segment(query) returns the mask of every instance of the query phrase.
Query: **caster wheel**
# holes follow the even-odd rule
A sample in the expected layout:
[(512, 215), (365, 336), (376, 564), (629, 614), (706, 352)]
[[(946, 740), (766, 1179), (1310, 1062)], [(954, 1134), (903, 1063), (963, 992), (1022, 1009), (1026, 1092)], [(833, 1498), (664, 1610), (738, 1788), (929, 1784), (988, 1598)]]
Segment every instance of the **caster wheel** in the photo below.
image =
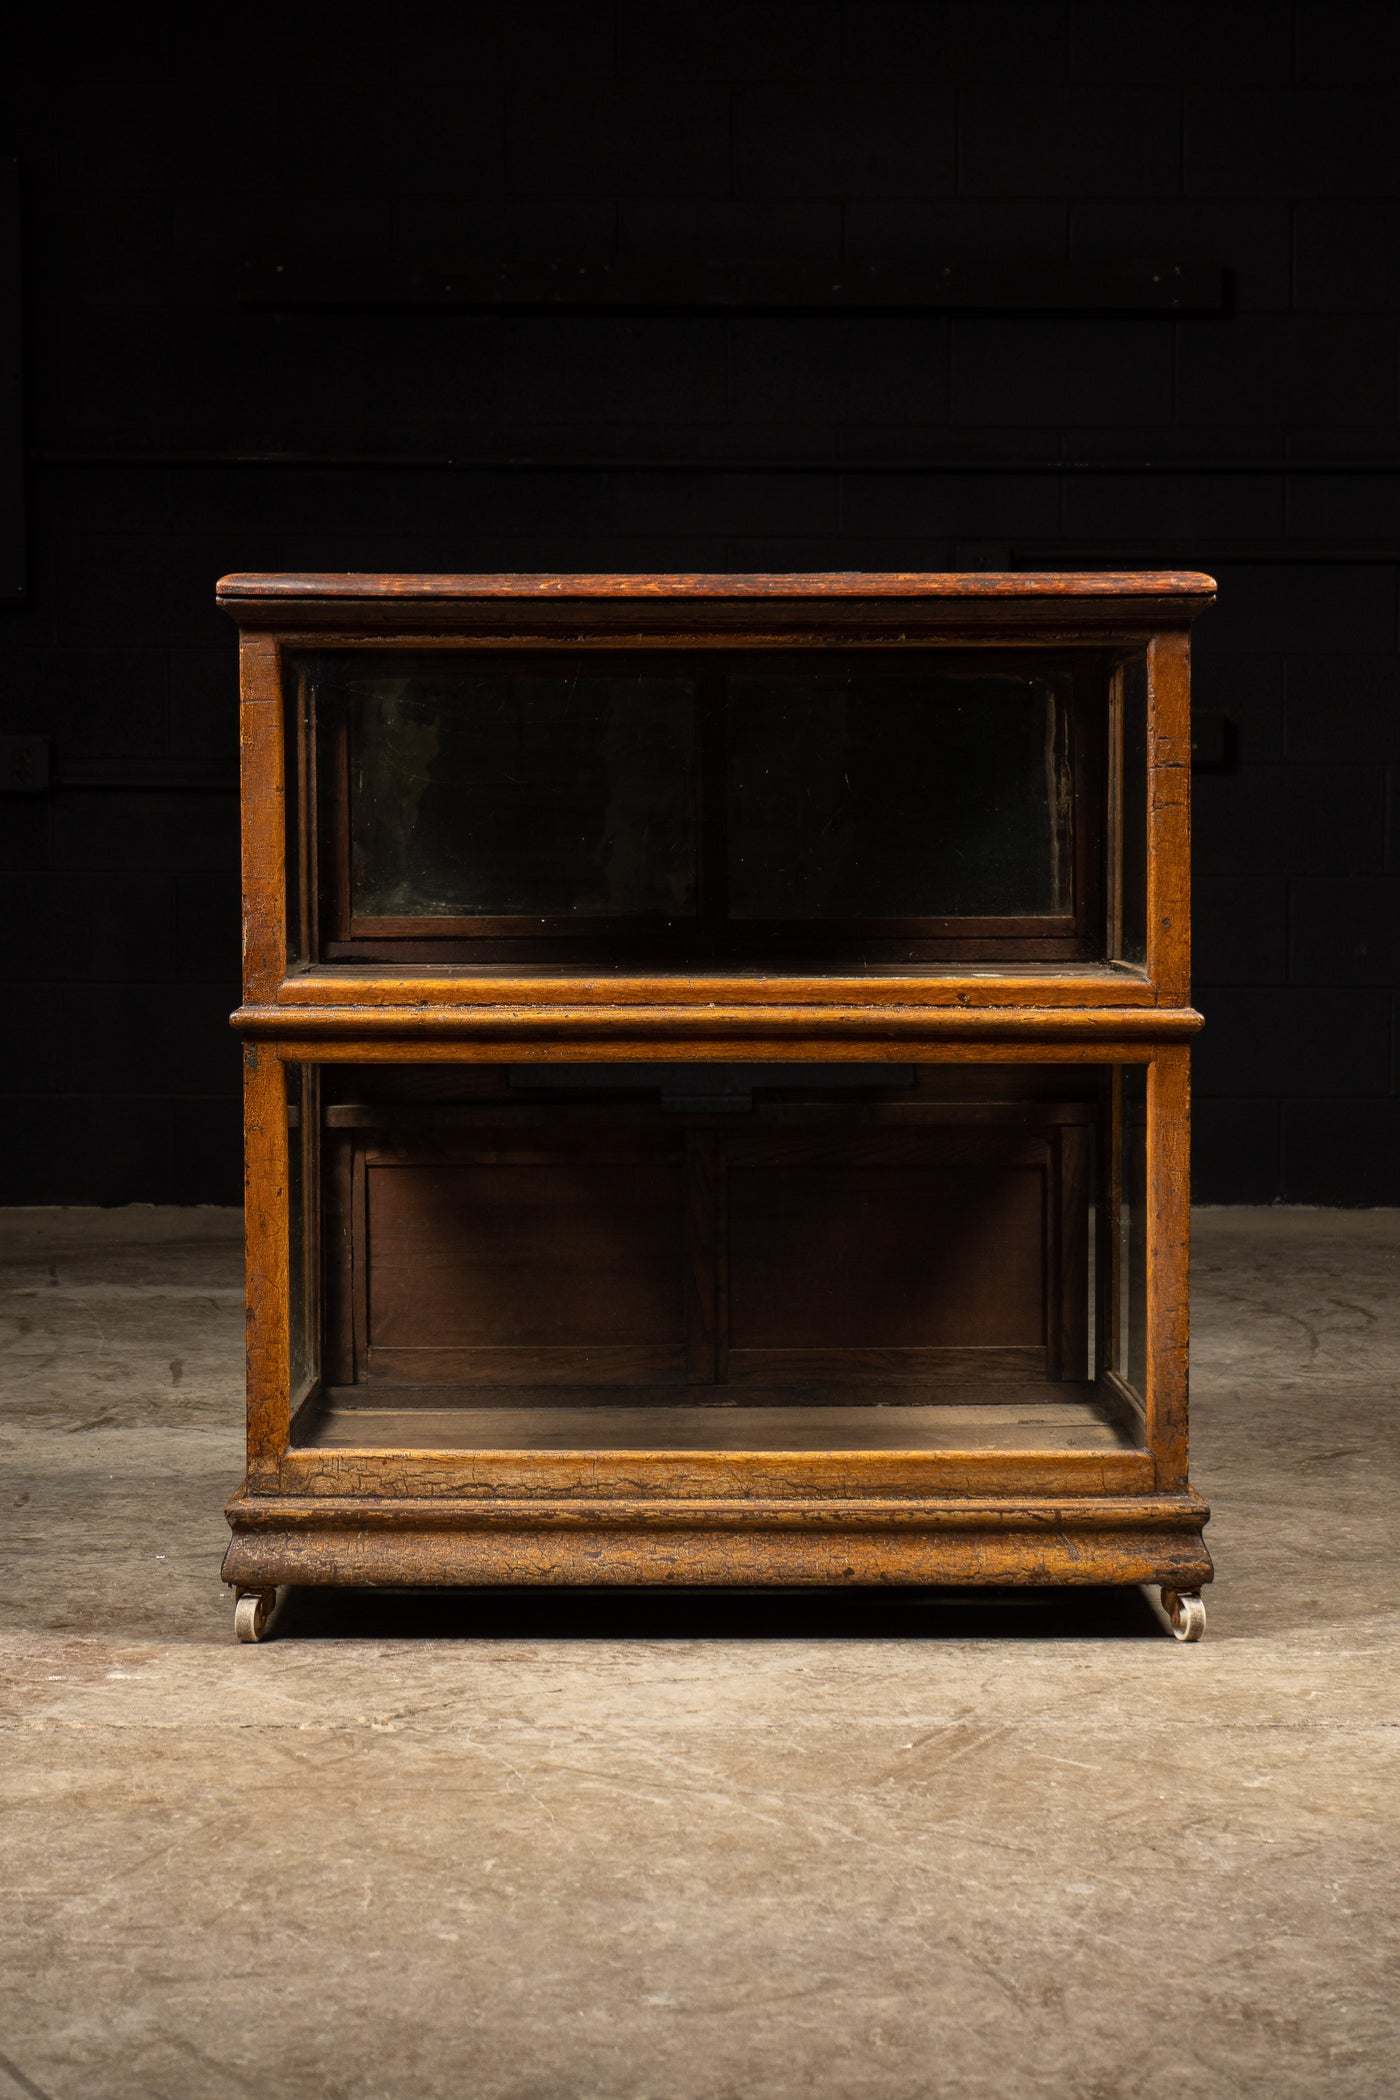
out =
[(234, 1624), (237, 1640), (243, 1643), (255, 1643), (262, 1640), (276, 1602), (276, 1590), (250, 1590), (239, 1593), (235, 1607)]
[(1206, 1622), (1205, 1606), (1198, 1592), (1180, 1593), (1164, 1587), (1161, 1591), (1162, 1605), (1170, 1620), (1173, 1634), (1177, 1640), (1187, 1642), (1199, 1641), (1205, 1632)]

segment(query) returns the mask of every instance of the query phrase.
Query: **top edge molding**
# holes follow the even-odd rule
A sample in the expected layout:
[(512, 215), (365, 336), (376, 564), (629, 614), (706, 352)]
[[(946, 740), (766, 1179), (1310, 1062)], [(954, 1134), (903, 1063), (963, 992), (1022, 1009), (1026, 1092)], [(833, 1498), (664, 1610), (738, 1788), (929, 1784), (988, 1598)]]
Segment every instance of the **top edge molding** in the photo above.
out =
[(459, 605), (476, 601), (600, 600), (654, 602), (659, 600), (788, 601), (871, 600), (884, 599), (979, 602), (1013, 600), (1178, 600), (1183, 612), (1203, 610), (1216, 594), (1215, 579), (1201, 572), (1169, 571), (904, 572), (539, 574), (236, 573), (221, 578), (217, 587), (217, 603), (234, 615), (244, 606), (277, 604), (364, 605)]

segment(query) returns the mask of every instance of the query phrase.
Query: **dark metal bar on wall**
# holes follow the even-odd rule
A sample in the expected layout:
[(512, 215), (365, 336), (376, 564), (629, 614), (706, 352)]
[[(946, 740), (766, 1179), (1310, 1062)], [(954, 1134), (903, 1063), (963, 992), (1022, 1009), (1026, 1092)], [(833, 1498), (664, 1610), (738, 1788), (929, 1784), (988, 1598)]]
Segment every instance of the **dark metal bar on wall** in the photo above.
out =
[(996, 262), (954, 257), (920, 266), (866, 262), (820, 263), (545, 259), (514, 261), (475, 257), (418, 263), (399, 270), (356, 270), (276, 257), (245, 262), (239, 283), (242, 304), (267, 310), (396, 310), (537, 313), (678, 314), (1000, 312), (1170, 315), (1219, 312), (1224, 304), (1224, 273), (1219, 263), (1183, 257)]
[(1164, 458), (1094, 459), (950, 457), (918, 455), (872, 458), (857, 456), (630, 456), (618, 453), (553, 455), (486, 452), (455, 455), (320, 453), (281, 451), (200, 450), (192, 451), (37, 448), (27, 455), (34, 466), (124, 469), (254, 469), (319, 472), (678, 474), (748, 475), (757, 474), (965, 477), (1088, 476), (1235, 477), (1400, 476), (1400, 457), (1248, 460)]
[(52, 740), (41, 734), (0, 735), (0, 796), (34, 796), (70, 791), (237, 793), (237, 766), (224, 761), (182, 756), (96, 757), (61, 756), (54, 752)]

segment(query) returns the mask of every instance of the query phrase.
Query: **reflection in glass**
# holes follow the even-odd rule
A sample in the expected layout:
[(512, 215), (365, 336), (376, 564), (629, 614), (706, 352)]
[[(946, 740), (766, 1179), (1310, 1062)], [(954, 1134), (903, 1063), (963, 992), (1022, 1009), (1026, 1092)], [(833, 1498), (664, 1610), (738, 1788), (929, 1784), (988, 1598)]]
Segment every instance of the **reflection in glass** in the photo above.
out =
[(288, 1168), (290, 1390), (294, 1406), (319, 1374), (319, 1271), (320, 1257), (318, 1183), (318, 1068), (288, 1062), (283, 1068), (286, 1083)]
[(500, 915), (682, 915), (694, 912), (696, 900), (695, 688), (679, 678), (542, 675), (473, 676), (460, 673), (354, 680), (350, 688), (351, 899), (355, 917), (456, 917)]
[(1147, 680), (1145, 659), (1139, 656), (1128, 661), (1122, 668), (1122, 820), (1120, 849), (1122, 902), (1117, 946), (1121, 959), (1142, 967), (1146, 961), (1147, 804)]
[(1119, 1280), (1118, 1373), (1141, 1399), (1146, 1395), (1147, 1275), (1146, 1198), (1147, 1067), (1133, 1064), (1122, 1068), (1120, 1134)]
[(729, 890), (732, 915), (751, 919), (1048, 916), (1068, 909), (1069, 801), (1061, 695), (1050, 681), (1001, 675), (787, 676), (735, 677), (729, 683)]

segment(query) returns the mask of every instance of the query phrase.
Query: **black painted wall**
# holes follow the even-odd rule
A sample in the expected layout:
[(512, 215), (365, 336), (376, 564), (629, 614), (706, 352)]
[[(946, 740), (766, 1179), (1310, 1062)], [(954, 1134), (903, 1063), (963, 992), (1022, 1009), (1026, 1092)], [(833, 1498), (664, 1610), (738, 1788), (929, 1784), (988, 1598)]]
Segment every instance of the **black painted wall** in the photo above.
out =
[[(188, 30), (126, 14), (106, 46), (67, 24), (4, 87), (25, 185), (31, 573), (27, 604), (0, 608), (2, 728), (52, 736), (59, 784), (51, 795), (0, 798), (0, 903), (11, 1010), (0, 1040), (4, 1196), (18, 1202), (237, 1199), (237, 885), (234, 798), (217, 788), (235, 755), (234, 635), (212, 608), (213, 580), (229, 568), (817, 568), (1189, 563), (1218, 573), (1222, 602), (1199, 631), (1198, 701), (1238, 724), (1237, 765), (1198, 777), (1198, 1190), (1206, 1200), (1400, 1201), (1400, 658), (1397, 654), (1400, 6), (1339, 0), (1137, 5), (1128, 0), (588, 0), (553, 6), (401, 9), (360, 37), (334, 14), (254, 48), (241, 28), (218, 64)], [(1228, 310), (1208, 317), (626, 318), (250, 313), (237, 296), (244, 254), (341, 267), (349, 294), (385, 263), (471, 254), (805, 259), (1190, 255), (1228, 266)]]

